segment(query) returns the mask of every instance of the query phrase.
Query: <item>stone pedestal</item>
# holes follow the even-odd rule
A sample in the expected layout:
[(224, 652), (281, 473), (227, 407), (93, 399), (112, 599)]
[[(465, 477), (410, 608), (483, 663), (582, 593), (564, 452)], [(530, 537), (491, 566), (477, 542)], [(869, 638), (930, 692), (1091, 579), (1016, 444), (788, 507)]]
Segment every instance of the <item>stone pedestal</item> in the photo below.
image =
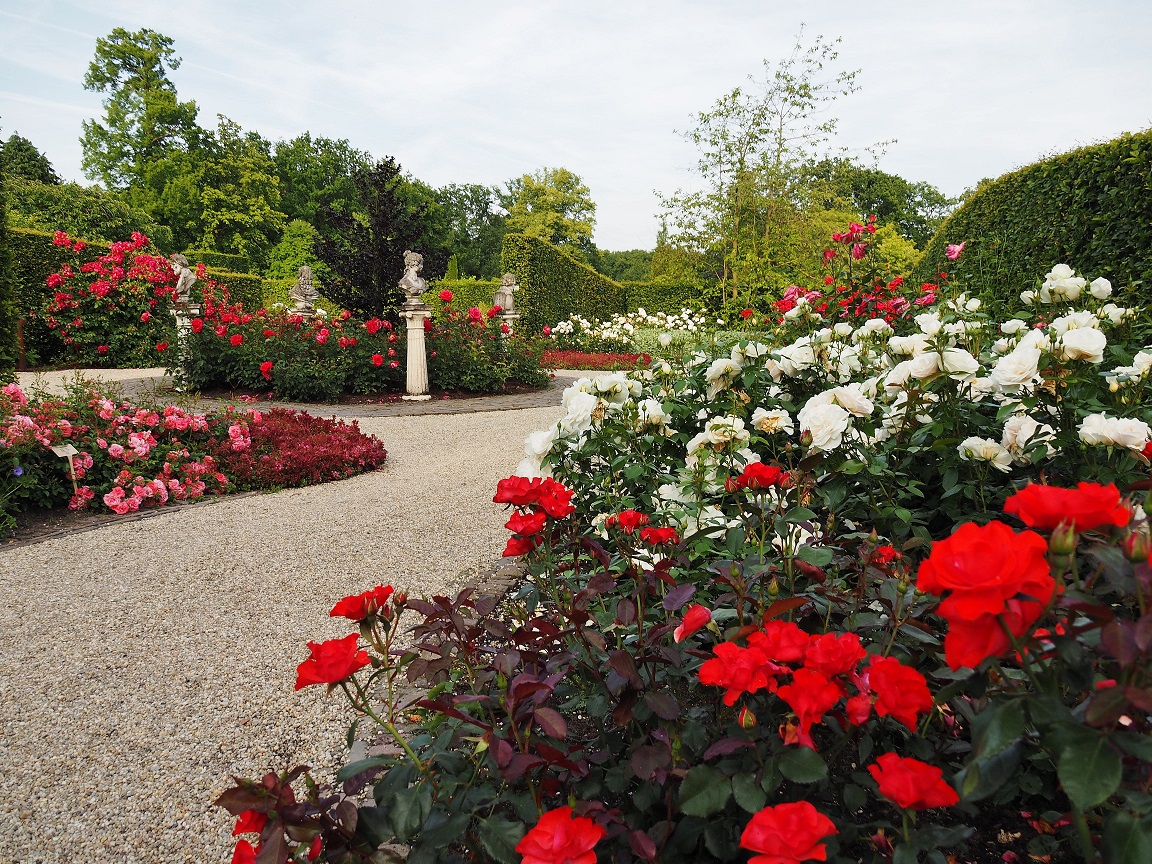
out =
[(502, 323), (507, 325), (508, 330), (507, 331), (510, 336), (514, 331), (515, 324), (518, 320), (520, 316), (519, 313), (502, 311), (497, 317), (501, 320)]
[(429, 400), (428, 387), (427, 355), (425, 341), (425, 321), (429, 318), (431, 313), (423, 303), (405, 303), (400, 314), (407, 322), (407, 368), (406, 385), (407, 395), (403, 396), (403, 400), (414, 401)]
[(202, 311), (200, 305), (196, 303), (180, 304), (170, 310), (175, 319), (176, 331), (176, 346), (177, 362), (172, 365), (180, 371), (176, 376), (176, 390), (182, 392), (185, 388), (187, 381), (185, 374), (185, 370), (189, 355), (188, 342), (192, 327), (192, 320), (200, 316)]

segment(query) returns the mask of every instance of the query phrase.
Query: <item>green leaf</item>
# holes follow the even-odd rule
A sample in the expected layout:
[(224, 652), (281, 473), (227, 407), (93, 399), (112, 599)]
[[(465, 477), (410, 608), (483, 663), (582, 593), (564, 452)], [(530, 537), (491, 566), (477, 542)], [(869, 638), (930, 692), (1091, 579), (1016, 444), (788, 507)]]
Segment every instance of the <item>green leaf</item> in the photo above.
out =
[(356, 761), (348, 764), (341, 768), (336, 777), (337, 782), (342, 782), (361, 773), (370, 769), (389, 766), (394, 764), (397, 759), (393, 756), (378, 756)]
[(991, 795), (1001, 788), (1017, 771), (1021, 762), (1021, 748), (1019, 743), (1013, 743), (1003, 751), (992, 756), (971, 762), (957, 774), (957, 778), (962, 799), (969, 802), (978, 801)]
[(779, 765), (781, 773), (789, 780), (800, 783), (812, 783), (823, 779), (827, 774), (827, 766), (820, 754), (814, 750), (804, 747), (795, 747), (781, 757)]
[(816, 513), (804, 507), (795, 507), (788, 512), (784, 518), (787, 523), (798, 523), (802, 522), (813, 521), (817, 519)]
[(1127, 812), (1122, 811), (1110, 815), (1104, 822), (1103, 831), (1103, 859), (1106, 864), (1144, 864), (1152, 860), (1152, 821), (1147, 817), (1141, 819)]
[(795, 556), (806, 562), (818, 567), (824, 567), (832, 562), (834, 555), (833, 549), (826, 547), (817, 547), (806, 545), (799, 547)]
[(732, 794), (732, 784), (728, 777), (716, 768), (706, 765), (700, 765), (688, 771), (681, 784), (679, 794), (679, 810), (687, 815), (705, 818), (723, 810)]
[(389, 812), (389, 817), (393, 832), (399, 842), (406, 843), (416, 834), (431, 810), (432, 802), (432, 791), (427, 782), (423, 782), (414, 787), (410, 787), (406, 794), (397, 795)]
[(494, 816), (480, 822), (476, 832), (485, 851), (501, 864), (519, 864), (519, 856), (514, 849), (526, 832), (524, 825), (499, 816)]
[(1074, 724), (1061, 724), (1043, 739), (1045, 748), (1057, 758), (1057, 773), (1064, 790), (1076, 808), (1083, 811), (1100, 804), (1115, 792), (1119, 785), (1122, 773), (1122, 761), (1120, 755), (1101, 732)]
[(378, 807), (361, 806), (358, 810), (356, 833), (364, 839), (374, 848), (388, 842), (393, 837), (388, 817), (387, 809)]
[(764, 808), (767, 801), (767, 795), (751, 772), (744, 772), (732, 777), (732, 788), (736, 803), (744, 810), (749, 813), (755, 813)]
[(1025, 719), (1023, 701), (1011, 698), (994, 704), (977, 715), (973, 734), (975, 758), (980, 759), (998, 754), (1020, 739), (1024, 730)]

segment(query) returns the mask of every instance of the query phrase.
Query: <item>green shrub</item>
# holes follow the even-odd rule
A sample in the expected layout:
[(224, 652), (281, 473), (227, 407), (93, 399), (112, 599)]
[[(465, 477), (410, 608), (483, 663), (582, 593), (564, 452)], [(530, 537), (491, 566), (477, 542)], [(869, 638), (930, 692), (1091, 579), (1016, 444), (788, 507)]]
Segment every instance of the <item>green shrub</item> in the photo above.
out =
[(521, 289), (516, 297), (516, 310), (522, 317), (519, 327), (525, 332), (538, 332), (543, 326), (550, 325), (577, 313), (594, 318), (607, 319), (626, 310), (627, 288), (600, 274), (544, 241), (526, 235), (510, 233), (504, 237), (501, 259), (503, 272), (513, 272)]
[[(977, 192), (945, 222), (929, 244), (911, 276), (915, 282), (933, 281), (940, 270), (967, 277), (968, 285), (994, 286), (998, 296), (1013, 298), (1022, 290), (1036, 288), (1037, 277), (1058, 263), (1066, 263), (1080, 272), (1106, 277), (1119, 287), (1152, 283), (1152, 131), (1145, 131), (1050, 158), (1003, 176)], [(966, 243), (962, 257), (955, 263), (946, 260), (946, 245)]]
[(3, 185), (3, 175), (0, 173), (0, 383), (10, 380), (18, 358), (17, 329), (16, 284), (11, 269), (10, 235), (6, 229), (6, 196)]
[[(263, 308), (270, 310), (278, 304), (287, 307), (293, 305), (290, 296), (290, 291), (298, 279), (294, 276), (290, 278), (266, 278), (262, 280), (262, 286)], [(315, 302), (316, 307), (325, 311), (331, 317), (342, 311), (340, 307), (322, 295)]]
[(677, 284), (668, 284), (646, 281), (624, 281), (620, 283), (627, 291), (626, 311), (633, 312), (642, 308), (648, 313), (663, 312), (670, 314), (678, 313), (684, 308), (698, 309), (703, 303), (699, 289), (695, 285), (683, 283)]
[(211, 270), (246, 274), (251, 272), (251, 264), (249, 256), (217, 252), (209, 250), (190, 249), (183, 253), (193, 267), (198, 263), (202, 263)]
[[(443, 290), (452, 291), (454, 306), (465, 309), (475, 306), (484, 311), (491, 307), (494, 295), (500, 284), (500, 280), (477, 280), (471, 279), (451, 280), (444, 279), (436, 281), (422, 297), (423, 301), (430, 306), (437, 307), (439, 294)], [(519, 294), (514, 300), (519, 303)]]
[[(232, 303), (241, 303), (246, 309), (260, 309), (264, 301), (263, 288), (264, 281), (260, 276), (248, 273), (239, 273), (207, 267), (206, 274), (219, 284), (227, 287), (229, 296)], [(194, 264), (190, 256), (189, 262)]]
[(26, 179), (10, 178), (4, 182), (8, 200), (10, 226), (51, 233), (62, 230), (74, 237), (82, 237), (90, 242), (124, 240), (136, 230), (148, 236), (156, 248), (166, 251), (172, 249), (172, 235), (169, 229), (153, 221), (145, 211), (130, 206), (118, 193), (105, 191), (99, 187), (84, 187), (77, 184), (49, 184)]

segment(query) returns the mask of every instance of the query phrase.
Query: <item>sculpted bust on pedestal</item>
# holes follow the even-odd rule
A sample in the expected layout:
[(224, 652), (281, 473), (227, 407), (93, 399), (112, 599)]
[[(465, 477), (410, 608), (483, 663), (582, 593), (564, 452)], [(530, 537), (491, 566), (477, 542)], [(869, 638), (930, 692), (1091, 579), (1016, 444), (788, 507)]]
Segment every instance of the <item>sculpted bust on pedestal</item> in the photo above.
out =
[(427, 282), (419, 275), (423, 266), (423, 259), (421, 254), (406, 250), (404, 254), (405, 272), (399, 283), (399, 287), (403, 290), (406, 296), (405, 306), (411, 306), (422, 305), (421, 296), (427, 289)]

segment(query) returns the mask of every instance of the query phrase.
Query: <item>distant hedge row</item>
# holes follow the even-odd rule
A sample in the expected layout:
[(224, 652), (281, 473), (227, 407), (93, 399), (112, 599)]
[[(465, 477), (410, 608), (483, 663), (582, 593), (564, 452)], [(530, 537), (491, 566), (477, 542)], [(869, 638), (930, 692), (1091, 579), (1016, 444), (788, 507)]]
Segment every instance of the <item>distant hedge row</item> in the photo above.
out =
[[(1145, 291), (1152, 285), (1152, 129), (1050, 158), (1001, 177), (978, 192), (946, 221), (927, 247), (910, 278), (928, 282), (941, 270), (973, 276), (978, 285), (994, 286), (1008, 297), (1031, 287), (1056, 263), (1065, 263), (1090, 278), (1105, 276), (1119, 288), (1135, 285)], [(967, 243), (959, 262), (948, 262), (944, 256), (947, 244)]]
[(678, 313), (685, 308), (696, 309), (702, 306), (701, 292), (697, 286), (685, 284), (667, 284), (639, 281), (624, 281), (620, 283), (626, 290), (626, 308), (628, 312), (635, 312), (642, 308), (648, 313), (664, 312), (671, 314)]
[[(425, 303), (435, 308), (439, 307), (438, 294), (446, 289), (453, 293), (453, 305), (458, 308), (466, 309), (472, 307), (487, 308), (492, 306), (494, 295), (500, 284), (500, 280), (437, 280), (431, 289), (421, 296)], [(514, 303), (519, 304), (520, 299), (517, 295)]]
[(200, 262), (204, 264), (206, 268), (210, 268), (221, 271), (236, 273), (249, 273), (251, 269), (251, 262), (247, 256), (212, 251), (208, 250), (190, 249), (184, 253), (190, 263)]

